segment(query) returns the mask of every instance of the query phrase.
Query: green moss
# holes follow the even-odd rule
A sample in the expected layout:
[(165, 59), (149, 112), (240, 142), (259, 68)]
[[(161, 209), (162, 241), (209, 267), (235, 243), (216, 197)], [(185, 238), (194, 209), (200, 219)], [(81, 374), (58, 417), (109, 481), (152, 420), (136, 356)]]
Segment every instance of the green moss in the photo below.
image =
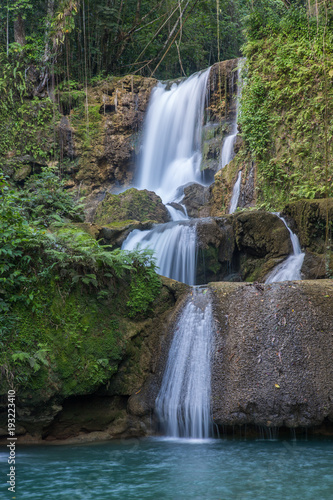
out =
[(135, 220), (143, 222), (154, 220), (161, 222), (168, 220), (167, 212), (160, 199), (157, 195), (146, 190), (139, 190), (132, 188), (118, 195), (108, 193), (102, 202), (97, 208), (95, 219), (95, 223), (102, 225), (110, 225), (109, 228), (115, 225), (121, 225), (119, 221), (125, 222)]
[[(329, 138), (333, 129), (333, 93), (325, 91), (325, 68), (323, 51), (323, 34), (316, 25), (311, 25), (305, 15), (295, 26), (291, 25), (286, 29), (278, 29), (265, 32), (265, 36), (259, 40), (249, 40), (245, 46), (244, 52), (247, 58), (247, 74), (244, 81), (240, 118), (241, 130), (246, 146), (257, 166), (257, 201), (268, 209), (280, 210), (288, 200), (323, 198), (326, 192), (333, 197), (333, 186), (327, 177), (325, 162), (325, 108), (327, 113), (327, 125)], [(326, 37), (327, 51), (325, 56), (327, 60), (326, 74), (333, 65), (333, 40), (332, 33), (328, 31)], [(329, 77), (328, 88), (331, 82)]]
[(49, 288), (45, 288), (39, 299), (44, 299), (44, 309), (35, 314), (26, 307), (18, 306), (14, 310), (16, 317), (15, 330), (16, 334), (7, 344), (6, 348), (7, 352), (2, 354), (2, 365), (10, 362), (12, 354), (19, 352), (28, 353), (31, 359), (41, 346), (48, 349), (46, 365), (42, 364), (36, 372), (32, 371), (29, 361), (15, 364), (14, 375), (15, 384), (20, 383), (23, 388), (35, 390), (41, 388), (51, 390), (51, 378), (58, 389), (59, 393), (65, 396), (88, 393), (112, 376), (116, 371), (126, 344), (126, 335), (119, 329), (119, 322), (114, 310), (118, 303), (101, 303), (79, 286), (64, 298), (55, 284), (50, 284)]

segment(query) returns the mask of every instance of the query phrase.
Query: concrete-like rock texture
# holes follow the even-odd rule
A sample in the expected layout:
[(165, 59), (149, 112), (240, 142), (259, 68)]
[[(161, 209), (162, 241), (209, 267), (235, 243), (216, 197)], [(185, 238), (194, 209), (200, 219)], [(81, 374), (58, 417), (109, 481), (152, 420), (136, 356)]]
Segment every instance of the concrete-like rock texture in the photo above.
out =
[(211, 283), (210, 288), (212, 293), (216, 318), (216, 336), (212, 372), (212, 413), (215, 423), (221, 426), (226, 425), (249, 424), (272, 427), (303, 427), (318, 426), (326, 421), (333, 422), (333, 282), (329, 280), (273, 283), (269, 285), (230, 283)]

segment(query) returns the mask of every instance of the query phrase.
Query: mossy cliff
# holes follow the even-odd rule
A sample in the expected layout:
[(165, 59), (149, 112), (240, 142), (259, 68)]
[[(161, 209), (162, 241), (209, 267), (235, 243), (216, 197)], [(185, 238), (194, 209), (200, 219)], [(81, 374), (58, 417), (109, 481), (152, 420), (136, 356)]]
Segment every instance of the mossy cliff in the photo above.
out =
[(275, 210), (281, 209), (285, 203), (305, 198), (310, 199), (332, 196), (331, 168), (329, 159), (332, 151), (333, 111), (333, 97), (331, 92), (333, 59), (333, 40), (331, 26), (332, 19), (325, 20), (329, 23), (326, 27), (319, 26), (316, 18), (307, 16), (304, 8), (294, 6), (267, 26), (255, 25), (255, 14), (248, 31), (248, 40), (243, 49), (246, 60), (243, 72), (243, 86), (239, 122), (240, 132), (244, 142), (244, 151), (237, 159), (239, 170), (245, 162), (249, 171), (254, 161), (256, 185), (255, 201), (259, 204), (264, 204), (267, 208)]
[[(129, 417), (126, 410), (128, 398), (140, 390), (144, 382), (154, 370), (155, 363), (159, 356), (161, 340), (168, 330), (175, 306), (187, 289), (186, 285), (163, 279), (161, 290), (150, 311), (131, 318), (122, 291), (102, 297), (83, 287), (77, 287), (64, 297), (56, 284), (40, 291), (48, 308), (43, 314), (23, 308), (19, 311), (19, 320), (16, 324), (16, 337), (10, 340), (7, 349), (16, 355), (15, 367), (3, 366), (4, 374), (1, 386), (3, 401), (1, 407), (1, 436), (7, 436), (5, 395), (10, 386), (16, 390), (17, 429), (18, 439), (23, 442), (72, 438), (83, 439), (87, 433), (93, 433), (87, 439), (99, 439), (142, 434), (148, 432), (144, 423)], [(23, 355), (32, 351), (38, 343), (38, 348), (33, 356)]]

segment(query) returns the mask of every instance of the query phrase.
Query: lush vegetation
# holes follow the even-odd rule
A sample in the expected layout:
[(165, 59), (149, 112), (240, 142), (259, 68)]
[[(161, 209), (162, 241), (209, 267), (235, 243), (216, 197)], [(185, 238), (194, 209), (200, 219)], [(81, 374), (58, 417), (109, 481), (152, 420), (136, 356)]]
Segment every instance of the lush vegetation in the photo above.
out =
[(319, 12), (309, 11), (308, 6), (298, 2), (288, 5), (281, 1), (267, 1), (259, 0), (247, 21), (247, 41), (243, 49), (246, 60), (240, 122), (242, 135), (246, 142), (246, 146), (257, 166), (257, 201), (269, 209), (281, 209), (286, 202), (303, 198), (321, 198), (333, 195), (331, 154), (333, 126), (333, 96), (331, 91), (333, 72), (333, 10), (330, 2), (322, 2)]
[(23, 188), (13, 188), (3, 177), (1, 181), (0, 230), (0, 343), (1, 347), (0, 364), (5, 375), (4, 382), (18, 384), (26, 388), (42, 387), (46, 379), (55, 376), (63, 394), (80, 393), (87, 387), (91, 388), (105, 380), (115, 371), (124, 350), (127, 338), (119, 325), (125, 318), (149, 313), (152, 303), (160, 291), (160, 280), (155, 271), (155, 265), (150, 253), (137, 251), (129, 253), (100, 246), (98, 242), (82, 229), (82, 209), (64, 189), (63, 182), (51, 169), (44, 169), (39, 175), (31, 176)]
[(82, 208), (66, 188), (69, 175), (75, 171), (77, 160), (63, 154), (58, 135), (61, 115), (69, 116), (79, 144), (81, 159), (87, 155), (95, 137), (103, 133), (100, 105), (88, 103), (88, 89), (107, 77), (110, 83), (115, 75), (134, 74), (167, 78), (189, 75), (218, 61), (239, 56), (241, 44), (246, 58), (240, 123), (244, 146), (238, 156), (238, 161), (256, 164), (257, 204), (276, 211), (291, 200), (332, 196), (331, 138), (333, 134), (333, 11), (330, 1), (266, 0), (127, 0), (13, 0), (0, 5), (0, 205), (0, 362), (5, 384), (19, 384), (26, 389), (52, 390), (56, 387), (66, 396), (92, 390), (114, 373), (123, 354), (127, 340), (124, 322), (147, 315), (161, 288), (151, 254), (138, 252), (128, 254), (100, 245), (89, 233), (89, 227), (84, 225)]

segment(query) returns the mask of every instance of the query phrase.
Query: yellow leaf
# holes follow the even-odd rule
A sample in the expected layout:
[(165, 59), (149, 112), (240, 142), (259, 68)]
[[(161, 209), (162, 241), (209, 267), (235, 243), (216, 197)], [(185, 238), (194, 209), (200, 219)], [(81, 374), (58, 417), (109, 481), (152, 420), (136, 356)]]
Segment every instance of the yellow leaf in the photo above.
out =
[(277, 384), (275, 384), (275, 388), (279, 388), (281, 387)]
[(329, 72), (329, 76), (332, 77), (333, 77), (333, 70), (332, 68)]

